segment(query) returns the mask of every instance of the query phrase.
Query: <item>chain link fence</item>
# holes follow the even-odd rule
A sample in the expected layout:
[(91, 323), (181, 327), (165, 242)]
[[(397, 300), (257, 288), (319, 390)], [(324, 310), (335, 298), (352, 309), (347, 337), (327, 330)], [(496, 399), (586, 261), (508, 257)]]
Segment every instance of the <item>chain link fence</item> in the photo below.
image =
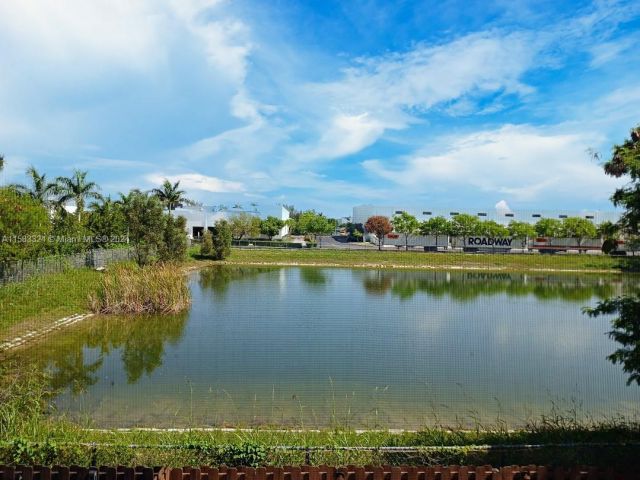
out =
[(59, 273), (69, 269), (86, 268), (102, 268), (112, 263), (122, 261), (128, 260), (133, 258), (133, 248), (119, 248), (117, 249), (96, 249), (70, 255), (51, 256), (32, 259), (12, 261), (0, 261), (0, 285), (12, 282), (19, 282), (35, 275), (47, 273)]

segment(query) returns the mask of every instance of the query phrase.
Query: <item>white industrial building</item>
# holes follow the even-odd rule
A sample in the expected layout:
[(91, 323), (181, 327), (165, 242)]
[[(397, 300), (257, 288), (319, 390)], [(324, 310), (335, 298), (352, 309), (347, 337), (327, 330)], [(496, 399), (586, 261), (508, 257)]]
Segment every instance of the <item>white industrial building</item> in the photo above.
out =
[[(189, 237), (194, 238), (201, 236), (205, 230), (213, 227), (218, 220), (228, 220), (234, 216), (244, 213), (256, 216), (262, 219), (272, 216), (285, 221), (289, 219), (289, 211), (281, 205), (263, 205), (251, 209), (235, 208), (222, 208), (215, 206), (182, 207), (174, 209), (171, 214), (175, 216), (183, 216), (186, 220), (186, 230)], [(276, 238), (281, 238), (285, 236), (289, 233), (289, 226), (285, 225), (280, 231)]]
[(437, 216), (441, 216), (449, 219), (461, 213), (474, 215), (484, 220), (492, 220), (505, 225), (514, 220), (535, 223), (541, 218), (551, 218), (562, 219), (568, 217), (580, 217), (589, 219), (596, 225), (606, 221), (615, 222), (619, 220), (620, 214), (611, 210), (607, 212), (590, 210), (573, 211), (553, 210), (517, 210), (492, 208), (471, 210), (467, 209), (437, 209), (401, 206), (385, 206), (361, 205), (353, 207), (352, 223), (364, 225), (369, 217), (378, 215), (390, 218), (405, 211), (414, 216), (421, 222)]

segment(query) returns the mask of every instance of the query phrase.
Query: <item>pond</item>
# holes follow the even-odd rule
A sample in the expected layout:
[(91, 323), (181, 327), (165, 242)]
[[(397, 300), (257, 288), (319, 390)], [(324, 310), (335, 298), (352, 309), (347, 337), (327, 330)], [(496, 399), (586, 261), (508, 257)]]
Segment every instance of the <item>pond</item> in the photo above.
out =
[(58, 412), (103, 427), (151, 426), (156, 427), (277, 425), (292, 427), (416, 428), (427, 425), (464, 425), (505, 423), (514, 427), (553, 412), (598, 418), (639, 414), (640, 387), (627, 384), (623, 369), (605, 359), (617, 346), (605, 333), (610, 329), (610, 318), (588, 318), (580, 309), (601, 299), (638, 289), (640, 277), (614, 276), (372, 270), (368, 269), (215, 267), (189, 275), (194, 304), (185, 315), (169, 317), (97, 317), (55, 334), (20, 354), (50, 372), (52, 385), (60, 392), (55, 401)]

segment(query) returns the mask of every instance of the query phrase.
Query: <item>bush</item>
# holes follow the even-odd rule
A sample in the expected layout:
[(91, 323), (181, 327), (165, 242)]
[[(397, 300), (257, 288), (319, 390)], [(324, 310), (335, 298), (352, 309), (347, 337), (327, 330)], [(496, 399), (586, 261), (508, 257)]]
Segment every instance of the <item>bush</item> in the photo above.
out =
[(239, 467), (243, 466), (248, 467), (257, 467), (265, 464), (267, 459), (267, 451), (264, 446), (256, 443), (247, 442), (239, 445), (232, 444), (224, 446), (220, 454), (220, 463), (228, 466)]
[(216, 222), (213, 232), (213, 238), (212, 236), (214, 258), (217, 260), (222, 260), (226, 258), (230, 255), (231, 251), (232, 232), (228, 222), (224, 220), (220, 220)]
[[(11, 188), (0, 188), (0, 261), (7, 260), (34, 258), (42, 254), (45, 248), (45, 240), (40, 238), (49, 235), (51, 227), (50, 220), (46, 209), (36, 201), (24, 195), (19, 194)], [(33, 236), (38, 241), (23, 241), (18, 237)]]
[(174, 217), (170, 215), (166, 215), (162, 241), (159, 247), (159, 261), (184, 261), (187, 251), (187, 238), (185, 233), (186, 221), (185, 217)]
[(204, 234), (202, 238), (202, 242), (200, 246), (200, 254), (204, 256), (208, 256), (212, 254), (213, 248), (213, 237), (211, 232), (208, 229)]
[(95, 313), (120, 314), (147, 314), (151, 313), (168, 314), (178, 313), (189, 307), (191, 299), (185, 276), (179, 266), (172, 264), (166, 264), (143, 267), (127, 264), (119, 264), (105, 272), (97, 291), (90, 296), (90, 309)]

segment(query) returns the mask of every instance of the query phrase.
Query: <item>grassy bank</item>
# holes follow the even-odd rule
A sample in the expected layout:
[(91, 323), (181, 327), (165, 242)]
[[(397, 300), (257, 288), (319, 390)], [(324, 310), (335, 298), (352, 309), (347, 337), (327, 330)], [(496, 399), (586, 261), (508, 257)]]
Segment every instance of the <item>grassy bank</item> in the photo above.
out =
[[(234, 264), (314, 265), (392, 268), (474, 269), (519, 271), (532, 270), (602, 272), (637, 271), (640, 266), (640, 257), (627, 259), (600, 255), (584, 255), (494, 254), (435, 253), (424, 252), (320, 249), (242, 249), (234, 248), (227, 262)], [(197, 259), (197, 249), (193, 249), (191, 253), (192, 259)]]
[[(49, 404), (54, 392), (48, 389), (46, 375), (26, 366), (0, 365), (0, 463), (25, 463), (99, 465), (103, 464), (192, 466), (203, 465), (277, 465), (309, 463), (343, 465), (418, 464), (448, 464), (453, 463), (507, 465), (512, 464), (579, 464), (627, 466), (636, 462), (640, 432), (640, 424), (619, 419), (603, 422), (576, 419), (574, 411), (561, 412), (553, 411), (519, 430), (511, 431), (499, 420), (492, 425), (477, 425), (475, 429), (448, 428), (437, 426), (412, 432), (370, 431), (362, 432), (338, 428), (317, 431), (309, 430), (287, 430), (266, 428), (249, 430), (185, 430), (181, 431), (115, 430), (94, 430), (89, 423), (82, 425), (46, 415), (51, 409)], [(410, 451), (401, 451), (397, 447), (409, 447)]]
[(0, 338), (11, 336), (27, 329), (37, 328), (67, 315), (87, 311), (87, 301), (90, 293), (96, 290), (102, 273), (89, 269), (76, 269), (60, 273), (39, 275), (18, 283), (10, 283), (0, 287)]

